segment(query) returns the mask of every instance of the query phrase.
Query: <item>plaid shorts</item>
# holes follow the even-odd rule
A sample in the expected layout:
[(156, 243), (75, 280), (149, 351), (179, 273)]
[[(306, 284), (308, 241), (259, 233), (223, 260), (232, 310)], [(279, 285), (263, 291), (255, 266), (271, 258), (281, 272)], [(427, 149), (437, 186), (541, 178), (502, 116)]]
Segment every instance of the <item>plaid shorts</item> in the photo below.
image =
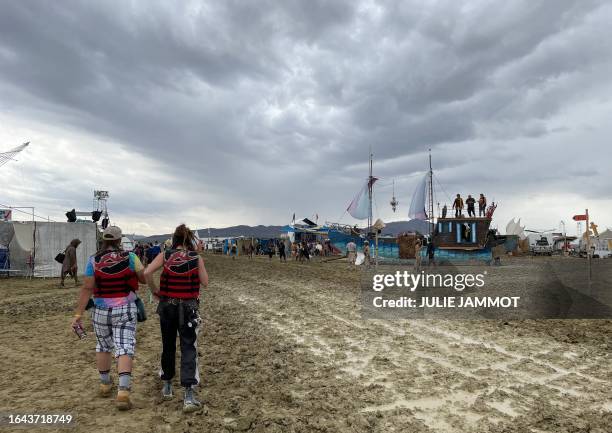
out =
[(96, 352), (110, 352), (114, 349), (116, 357), (124, 355), (134, 356), (136, 337), (137, 307), (133, 301), (125, 305), (108, 309), (97, 306), (93, 308), (92, 316), (92, 320), (97, 342), (96, 347)]

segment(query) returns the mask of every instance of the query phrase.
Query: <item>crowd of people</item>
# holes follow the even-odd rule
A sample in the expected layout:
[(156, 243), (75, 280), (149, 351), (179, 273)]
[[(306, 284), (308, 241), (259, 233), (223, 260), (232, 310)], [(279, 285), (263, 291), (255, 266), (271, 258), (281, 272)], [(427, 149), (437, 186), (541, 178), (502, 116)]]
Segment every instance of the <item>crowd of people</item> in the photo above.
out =
[[(126, 410), (132, 406), (130, 395), (132, 378), (132, 366), (136, 348), (136, 328), (138, 322), (146, 319), (143, 303), (137, 295), (139, 284), (147, 284), (153, 296), (158, 300), (157, 311), (160, 323), (161, 359), (160, 380), (161, 395), (164, 400), (171, 400), (174, 396), (172, 383), (176, 368), (176, 338), (178, 333), (181, 354), (180, 371), (180, 384), (184, 389), (183, 412), (192, 412), (201, 408), (201, 403), (197, 400), (194, 387), (200, 383), (198, 367), (196, 341), (201, 320), (199, 314), (200, 289), (208, 285), (208, 277), (195, 237), (189, 228), (182, 224), (176, 228), (169, 245), (160, 246), (157, 242), (136, 247), (134, 251), (123, 251), (121, 243), (122, 235), (120, 227), (109, 226), (103, 231), (101, 249), (88, 260), (74, 318), (70, 323), (77, 335), (83, 335), (84, 329), (82, 321), (85, 310), (90, 310), (96, 341), (96, 363), (100, 378), (99, 395), (106, 398), (112, 395), (113, 381), (110, 373), (113, 353), (117, 361), (118, 385), (115, 402), (119, 410)], [(159, 283), (152, 276), (161, 268)]]
[[(281, 239), (275, 239), (263, 244), (259, 243), (249, 243), (242, 246), (241, 255), (251, 259), (256, 255), (260, 255), (267, 256), (270, 261), (277, 255), (281, 262), (286, 262), (290, 253), (290, 260), (298, 262), (307, 262), (309, 261), (337, 255), (338, 251), (331, 243), (328, 239), (321, 240), (317, 239), (292, 242)], [(346, 256), (350, 267), (351, 266), (357, 265), (358, 249), (361, 248), (364, 256), (363, 264), (369, 266), (371, 262), (370, 243), (366, 241), (358, 247), (356, 243), (352, 241), (346, 244), (347, 252)], [(239, 247), (235, 242), (228, 245), (227, 254), (234, 260), (238, 257)]]
[[(331, 256), (333, 252), (333, 248), (331, 244), (328, 240), (323, 241), (317, 240), (290, 242), (282, 239), (273, 239), (263, 243), (246, 243), (241, 246), (240, 254), (250, 259), (257, 255), (267, 256), (271, 260), (277, 255), (280, 261), (286, 262), (290, 256), (292, 260), (301, 262), (308, 261), (314, 258), (321, 258)], [(231, 243), (228, 247), (227, 254), (234, 259), (238, 256), (239, 248), (236, 243)]]
[(163, 250), (164, 252), (167, 246), (165, 242), (160, 245), (158, 241), (154, 241), (156, 242), (151, 242), (142, 244), (138, 242), (135, 245), (133, 251), (145, 266), (149, 263), (153, 261)]

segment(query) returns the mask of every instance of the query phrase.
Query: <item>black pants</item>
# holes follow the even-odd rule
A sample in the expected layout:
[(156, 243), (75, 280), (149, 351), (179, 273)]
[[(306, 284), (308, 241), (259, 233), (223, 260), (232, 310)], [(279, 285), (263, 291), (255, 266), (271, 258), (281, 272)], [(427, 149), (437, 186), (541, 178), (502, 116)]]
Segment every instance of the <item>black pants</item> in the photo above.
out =
[(462, 209), (460, 208), (455, 208), (455, 217), (460, 217), (461, 215), (461, 213)]
[[(160, 301), (157, 311), (160, 317), (160, 323), (163, 349), (161, 359), (161, 372), (160, 376), (162, 380), (170, 380), (175, 376), (176, 352), (176, 337), (178, 332), (179, 337), (181, 354), (180, 379), (181, 385), (185, 387), (199, 384), (199, 376), (197, 358), (197, 329), (194, 322), (199, 318), (197, 302), (194, 300), (187, 303), (172, 304), (164, 301)], [(190, 328), (187, 323), (193, 323)]]
[(468, 206), (467, 210), (468, 212), (468, 216), (471, 216), (475, 217), (475, 208), (472, 206)]
[(479, 216), (483, 216), (483, 218), (486, 214), (485, 207), (483, 206), (479, 206)]

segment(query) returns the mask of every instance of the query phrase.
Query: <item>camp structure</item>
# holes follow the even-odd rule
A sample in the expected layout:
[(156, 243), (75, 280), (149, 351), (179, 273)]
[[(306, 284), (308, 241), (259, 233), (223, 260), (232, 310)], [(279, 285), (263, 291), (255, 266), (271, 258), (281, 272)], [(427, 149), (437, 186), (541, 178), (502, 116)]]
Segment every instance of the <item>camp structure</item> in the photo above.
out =
[(604, 232), (600, 233), (598, 239), (599, 248), (603, 250), (607, 250), (612, 252), (612, 231), (608, 227)]
[(302, 219), (294, 222), (281, 228), (281, 237), (287, 239), (292, 243), (299, 243), (303, 241), (308, 242), (313, 242), (318, 240), (322, 240), (321, 238), (326, 236), (328, 231), (328, 227), (319, 225), (307, 218)]
[[(593, 257), (600, 258), (612, 258), (612, 232), (609, 228), (604, 231), (600, 233), (594, 234), (590, 230), (589, 233), (591, 234), (590, 239), (590, 243), (592, 251)], [(587, 234), (586, 231), (579, 240), (579, 247), (580, 251), (586, 251), (587, 247), (585, 246), (587, 245), (586, 238)]]
[(0, 270), (0, 274), (41, 277), (60, 277), (61, 265), (54, 260), (58, 253), (63, 252), (73, 239), (78, 239), (82, 242), (77, 249), (77, 263), (80, 274), (84, 271), (89, 256), (95, 254), (97, 247), (97, 235), (98, 231), (95, 223), (91, 222), (66, 223), (62, 222), (44, 222), (34, 221), (22, 222), (13, 221), (9, 222), (0, 222), (0, 248), (5, 259)]

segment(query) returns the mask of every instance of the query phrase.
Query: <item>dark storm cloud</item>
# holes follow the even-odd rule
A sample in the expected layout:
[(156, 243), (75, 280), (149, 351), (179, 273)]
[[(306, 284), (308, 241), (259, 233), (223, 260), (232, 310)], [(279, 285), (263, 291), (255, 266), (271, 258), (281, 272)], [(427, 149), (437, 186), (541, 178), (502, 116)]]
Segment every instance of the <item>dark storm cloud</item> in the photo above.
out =
[[(544, 190), (555, 184), (549, 173), (539, 173), (535, 161), (524, 153), (559, 135), (574, 131), (576, 125), (551, 122), (572, 106), (598, 104), (610, 92), (611, 46), (607, 36), (612, 7), (604, 1), (422, 2), (333, 1), (189, 2), (55, 2), (27, 1), (3, 3), (0, 15), (0, 109), (119, 142), (126, 149), (164, 162), (169, 172), (189, 176), (222, 204), (230, 197), (254, 209), (289, 213), (288, 207), (333, 212), (343, 209), (364, 176), (369, 145), (374, 149), (379, 174), (385, 178), (400, 177), (423, 169), (426, 149), (433, 148), (438, 169), (458, 177), (478, 162), (494, 173), (511, 171), (503, 165), (513, 160), (536, 173), (530, 179), (516, 178), (513, 189), (530, 188), (536, 180)], [(580, 169), (594, 174), (598, 185), (611, 179), (588, 159)], [(499, 177), (481, 172), (476, 177), (493, 189), (502, 189)], [(577, 162), (566, 156), (554, 156), (550, 163), (563, 165)]]

